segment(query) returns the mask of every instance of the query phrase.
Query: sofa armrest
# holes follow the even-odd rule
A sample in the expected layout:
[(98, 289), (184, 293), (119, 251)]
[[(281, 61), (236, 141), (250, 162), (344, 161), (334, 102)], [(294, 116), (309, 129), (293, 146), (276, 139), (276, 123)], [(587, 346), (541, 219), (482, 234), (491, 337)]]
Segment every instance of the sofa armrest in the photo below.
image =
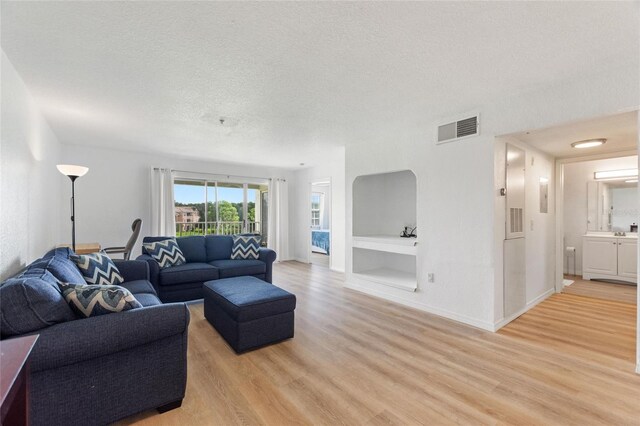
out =
[(275, 251), (271, 249), (267, 248), (259, 248), (259, 260), (260, 260), (266, 263), (266, 268), (265, 281), (272, 283), (272, 269), (273, 263), (276, 259), (277, 256)]
[(149, 266), (147, 262), (139, 260), (127, 260), (113, 259), (114, 264), (118, 269), (123, 277), (125, 282), (129, 281), (140, 280), (149, 280)]
[(149, 272), (149, 277), (148, 279), (152, 284), (158, 294), (159, 294), (159, 274), (160, 268), (158, 262), (149, 255), (143, 254), (136, 258), (137, 261), (144, 261), (147, 263)]
[(187, 306), (182, 302), (141, 308), (61, 323), (30, 333), (40, 335), (31, 355), (31, 368), (33, 372), (56, 368), (112, 354), (124, 350), (144, 345), (164, 338), (187, 333), (190, 316)]

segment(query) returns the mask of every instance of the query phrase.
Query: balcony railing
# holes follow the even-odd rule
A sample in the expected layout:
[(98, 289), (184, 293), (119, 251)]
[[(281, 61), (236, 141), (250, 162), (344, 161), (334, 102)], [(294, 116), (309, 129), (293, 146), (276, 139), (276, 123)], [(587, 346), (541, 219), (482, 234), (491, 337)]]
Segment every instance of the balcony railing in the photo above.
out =
[(204, 222), (176, 222), (176, 236), (205, 235), (215, 234), (222, 235), (230, 235), (244, 233), (252, 233), (261, 234), (261, 229), (260, 222), (246, 222), (247, 229), (243, 230), (243, 221), (219, 221), (217, 222), (209, 222), (205, 224)]

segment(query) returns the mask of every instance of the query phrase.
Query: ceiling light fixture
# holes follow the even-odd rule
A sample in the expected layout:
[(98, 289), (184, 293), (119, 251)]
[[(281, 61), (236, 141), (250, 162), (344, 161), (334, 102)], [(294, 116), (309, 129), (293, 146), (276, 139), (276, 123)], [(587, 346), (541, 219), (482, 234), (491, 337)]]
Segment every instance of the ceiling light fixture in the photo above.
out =
[(623, 170), (601, 171), (593, 173), (596, 180), (618, 180), (636, 178), (637, 180), (638, 174), (638, 169), (627, 169)]
[(630, 180), (626, 180), (625, 183), (638, 183), (638, 179), (632, 179)]
[(590, 148), (600, 146), (606, 143), (607, 139), (603, 138), (600, 138), (596, 139), (591, 139), (579, 141), (575, 142), (571, 144), (572, 147), (578, 149)]

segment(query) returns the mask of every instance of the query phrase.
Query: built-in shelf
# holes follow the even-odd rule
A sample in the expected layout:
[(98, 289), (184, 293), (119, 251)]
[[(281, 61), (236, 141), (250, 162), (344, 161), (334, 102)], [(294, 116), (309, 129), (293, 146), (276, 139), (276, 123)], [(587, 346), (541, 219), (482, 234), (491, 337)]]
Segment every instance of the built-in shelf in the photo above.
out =
[(410, 273), (388, 268), (376, 268), (378, 269), (367, 270), (356, 273), (353, 273), (353, 277), (405, 290), (414, 292), (417, 288), (417, 281), (415, 273)]
[[(360, 281), (360, 288), (368, 288), (378, 284), (413, 292), (417, 290), (417, 251), (418, 239), (399, 237), (404, 228), (414, 229), (417, 225), (417, 180), (415, 174), (409, 170), (401, 171), (359, 176), (353, 181), (353, 211), (351, 247), (351, 265), (350, 278)], [(421, 228), (417, 228), (418, 235)]]
[(383, 235), (373, 235), (369, 236), (353, 236), (352, 241), (352, 246), (358, 248), (410, 255), (416, 255), (418, 242), (416, 238), (405, 238), (397, 236)]

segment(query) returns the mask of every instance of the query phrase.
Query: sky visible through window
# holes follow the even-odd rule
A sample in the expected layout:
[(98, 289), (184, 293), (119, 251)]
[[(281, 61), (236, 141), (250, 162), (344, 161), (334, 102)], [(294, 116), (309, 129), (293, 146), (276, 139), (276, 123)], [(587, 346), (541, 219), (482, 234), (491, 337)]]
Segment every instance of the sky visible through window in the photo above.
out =
[[(184, 185), (174, 185), (174, 197), (176, 202), (187, 204), (194, 203), (203, 203), (205, 198), (204, 195), (204, 186)], [(218, 188), (218, 197), (221, 201), (224, 200), (233, 203), (239, 203), (243, 202), (243, 194), (242, 189), (234, 188)], [(210, 198), (208, 201), (213, 202), (216, 200)], [(210, 191), (210, 196), (214, 192)]]

